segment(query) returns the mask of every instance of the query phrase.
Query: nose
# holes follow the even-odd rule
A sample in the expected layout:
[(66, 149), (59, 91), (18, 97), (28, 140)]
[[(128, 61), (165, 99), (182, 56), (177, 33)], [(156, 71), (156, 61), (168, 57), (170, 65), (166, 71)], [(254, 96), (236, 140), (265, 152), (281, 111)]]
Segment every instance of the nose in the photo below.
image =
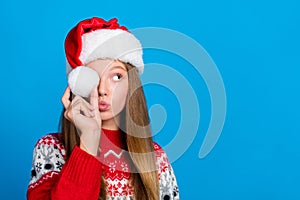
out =
[(99, 83), (98, 90), (100, 97), (108, 96), (107, 95), (107, 91), (108, 93), (107, 86), (105, 79), (100, 79)]

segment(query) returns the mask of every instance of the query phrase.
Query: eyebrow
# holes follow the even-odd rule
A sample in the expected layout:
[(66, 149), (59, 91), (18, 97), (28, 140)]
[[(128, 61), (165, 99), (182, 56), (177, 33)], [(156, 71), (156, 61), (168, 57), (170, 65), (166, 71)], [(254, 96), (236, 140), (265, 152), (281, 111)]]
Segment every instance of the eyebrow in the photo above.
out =
[(114, 66), (109, 70), (119, 69), (123, 69), (121, 70), (127, 71), (127, 69), (125, 67), (118, 65)]

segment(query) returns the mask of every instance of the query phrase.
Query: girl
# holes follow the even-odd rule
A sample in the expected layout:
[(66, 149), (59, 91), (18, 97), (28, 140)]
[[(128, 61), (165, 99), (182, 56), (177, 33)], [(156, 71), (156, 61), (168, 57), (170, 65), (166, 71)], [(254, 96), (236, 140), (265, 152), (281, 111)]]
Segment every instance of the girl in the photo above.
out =
[(74, 200), (89, 199), (87, 200), (108, 199), (114, 200), (119, 199), (155, 200), (160, 199), (179, 199), (177, 183), (171, 166), (163, 149), (157, 144), (152, 141), (149, 119), (144, 95), (139, 76), (143, 71), (142, 49), (139, 41), (125, 27), (118, 24), (116, 18), (109, 21), (94, 17), (80, 22), (68, 33), (65, 42), (65, 49), (67, 60), (67, 71), (83, 65), (96, 71), (100, 78), (99, 84), (91, 93), (88, 99), (73, 95), (69, 87), (67, 87), (61, 99), (64, 107), (61, 119), (61, 133), (49, 134), (41, 138), (37, 143), (34, 150), (31, 178), (26, 197), (30, 200), (40, 199), (65, 200), (70, 199)]

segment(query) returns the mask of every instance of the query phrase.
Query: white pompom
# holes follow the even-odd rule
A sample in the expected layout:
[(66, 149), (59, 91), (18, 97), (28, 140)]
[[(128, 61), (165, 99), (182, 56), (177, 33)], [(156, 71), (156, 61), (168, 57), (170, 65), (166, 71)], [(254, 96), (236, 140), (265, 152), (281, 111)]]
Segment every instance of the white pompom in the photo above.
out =
[(93, 88), (99, 84), (99, 81), (100, 79), (97, 72), (94, 70), (88, 67), (82, 66), (78, 66), (69, 73), (68, 78), (68, 82), (71, 90), (73, 94), (78, 95), (85, 98), (89, 97), (91, 92)]

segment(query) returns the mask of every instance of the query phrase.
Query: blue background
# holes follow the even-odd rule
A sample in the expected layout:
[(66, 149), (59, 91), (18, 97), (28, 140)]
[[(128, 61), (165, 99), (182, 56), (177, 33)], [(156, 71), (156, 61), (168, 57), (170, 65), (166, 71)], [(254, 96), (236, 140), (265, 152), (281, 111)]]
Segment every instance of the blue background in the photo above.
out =
[[(197, 157), (210, 120), (210, 103), (208, 91), (201, 77), (197, 78), (184, 62), (167, 53), (150, 51), (145, 55), (145, 62), (156, 61), (182, 70), (185, 77), (190, 80), (197, 93), (201, 106), (201, 120), (197, 136), (187, 151), (172, 164), (176, 174), (182, 199), (200, 199), (207, 200), (228, 199), (232, 200), (245, 199), (282, 199), (289, 200), (300, 199), (300, 105), (299, 57), (300, 49), (300, 4), (298, 0), (272, 1), (246, 1), (230, 0), (226, 1), (216, 0), (194, 2), (190, 0), (175, 2), (167, 2), (155, 0), (146, 2), (138, 1), (44, 1), (1, 1), (0, 6), (1, 74), (0, 72), (1, 104), (1, 199), (25, 199), (26, 188), (29, 181), (33, 147), (38, 138), (47, 133), (56, 131), (61, 110), (60, 98), (66, 86), (64, 49), (63, 44), (67, 31), (80, 20), (93, 16), (99, 16), (107, 19), (118, 17), (120, 23), (126, 25), (129, 29), (149, 26), (169, 28), (183, 33), (193, 38), (202, 45), (214, 60), (222, 76), (225, 85), (227, 98), (227, 113), (225, 125), (221, 137), (212, 152), (202, 160)], [(163, 146), (174, 137), (178, 124), (180, 112), (177, 108), (176, 97), (162, 87), (145, 87), (149, 106), (158, 103), (164, 105), (169, 116), (166, 122), (166, 128), (156, 136), (156, 141)], [(165, 90), (167, 98), (156, 98), (156, 92)]]

